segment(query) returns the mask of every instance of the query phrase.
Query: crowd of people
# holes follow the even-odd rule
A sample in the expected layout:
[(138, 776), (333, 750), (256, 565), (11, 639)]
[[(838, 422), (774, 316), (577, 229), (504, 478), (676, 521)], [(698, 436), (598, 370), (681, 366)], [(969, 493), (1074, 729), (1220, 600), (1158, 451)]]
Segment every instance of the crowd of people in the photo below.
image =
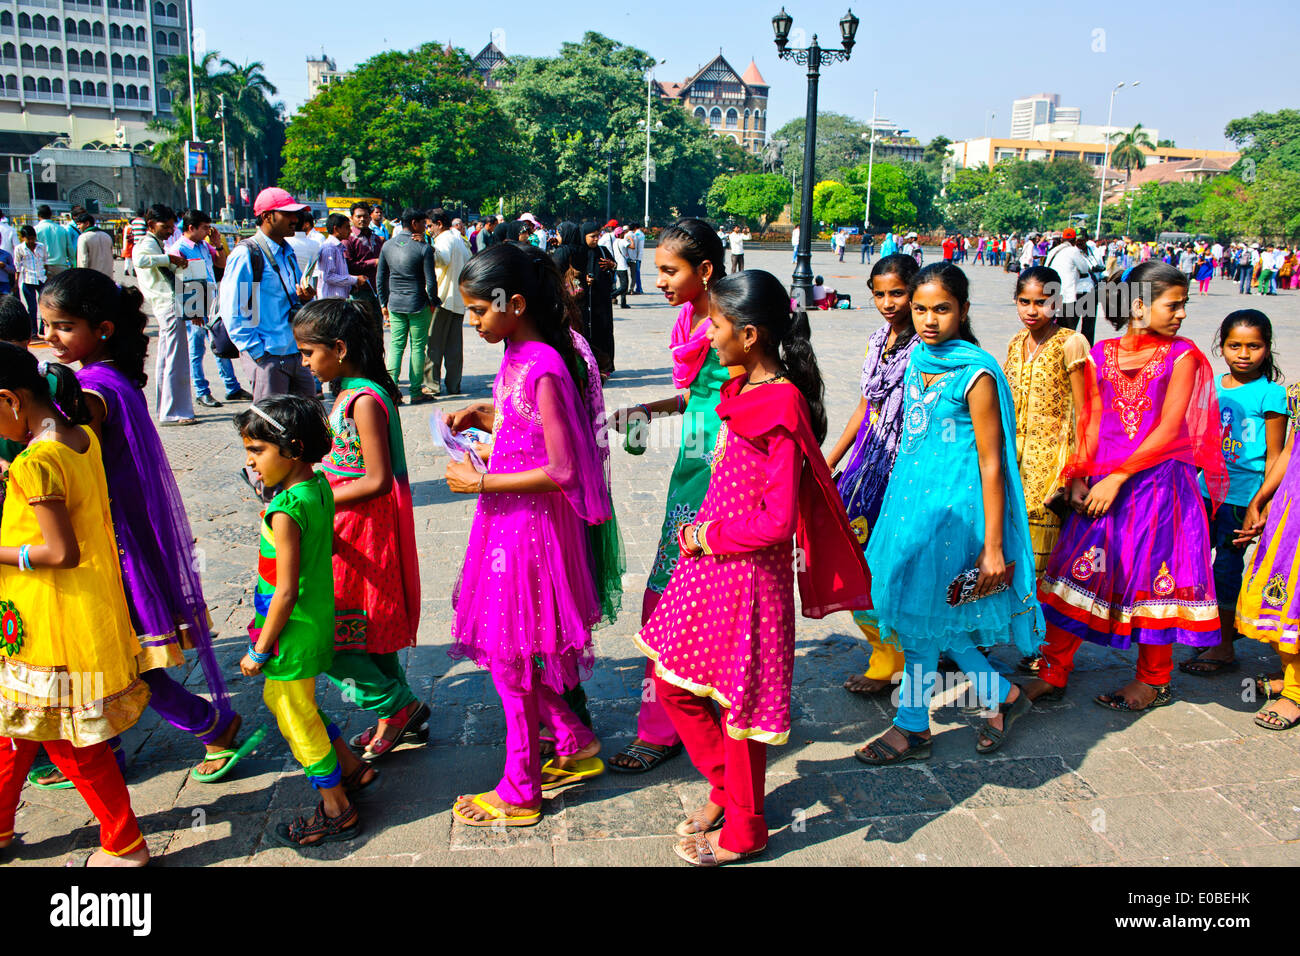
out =
[[(0, 302), (0, 456), (8, 465), (0, 501), (0, 855), (13, 843), (21, 787), (77, 788), (101, 823), (94, 865), (145, 864), (149, 855), (125, 785), (119, 736), (148, 708), (204, 746), (190, 776), (207, 785), (225, 779), (262, 740), (233, 709), (215, 655), (191, 526), (146, 399), (146, 301), (159, 327), (155, 379), (158, 424), (192, 419), (189, 324), (204, 328), (213, 350), (238, 356), (253, 390), (235, 419), (248, 483), (262, 500), (255, 592), (241, 674), (264, 677), (263, 700), (319, 799), (315, 812), (280, 822), (273, 837), (305, 853), (363, 832), (358, 796), (377, 781), (376, 764), (400, 745), (428, 741), (430, 709), (406, 678), (400, 653), (415, 644), (421, 616), (420, 561), (400, 418), (402, 357), (409, 346), (408, 401), (434, 393), (459, 391), (461, 315), (487, 344), (505, 346), (491, 396), (441, 417), (463, 444), (445, 471), (449, 491), (478, 498), (453, 599), (450, 656), (488, 669), (506, 716), (505, 770), (494, 788), (459, 797), (451, 812), (464, 826), (527, 827), (541, 820), (544, 794), (605, 773), (646, 774), (684, 751), (711, 787), (707, 800), (678, 825), (672, 852), (695, 866), (730, 864), (763, 851), (766, 748), (789, 740), (797, 610), (810, 619), (848, 610), (871, 648), (870, 668), (844, 685), (855, 694), (898, 696), (892, 727), (853, 752), (863, 763), (882, 767), (931, 757), (930, 705), (945, 666), (963, 671), (983, 712), (976, 752), (997, 752), (1038, 700), (1063, 697), (1081, 644), (1138, 649), (1134, 678), (1094, 702), (1131, 716), (1172, 703), (1173, 645), (1193, 650), (1179, 670), (1199, 678), (1235, 669), (1234, 641), (1246, 635), (1274, 646), (1281, 669), (1258, 680), (1260, 728), (1278, 732), (1300, 724), (1297, 529), (1289, 510), (1300, 489), (1300, 465), (1292, 466), (1300, 390), (1280, 386), (1268, 316), (1251, 308), (1226, 315), (1212, 345), (1227, 367), (1217, 375), (1199, 346), (1179, 334), (1195, 273), (1155, 255), (1107, 274), (1106, 320), (1123, 334), (1093, 345), (1080, 282), (1099, 252), (1071, 232), (1034, 242), (1009, 304), (1023, 324), (1000, 362), (979, 345), (957, 246), (927, 267), (888, 234), (867, 286), (883, 322), (868, 335), (857, 405), (828, 453), (824, 384), (805, 315), (771, 273), (743, 267), (743, 233), (684, 218), (661, 232), (654, 255), (657, 288), (678, 312), (670, 334), (673, 394), (607, 413), (602, 386), (613, 368), (612, 305), (643, 249), (635, 229), (561, 221), (552, 237), (531, 215), (463, 232), (445, 209), (405, 210), (392, 225), (364, 204), (326, 219), (322, 240), (307, 208), (281, 189), (259, 194), (255, 236), (218, 251), (204, 216), (151, 207), (130, 252), (138, 289), (81, 266), (46, 276), (37, 309), (54, 362), (36, 359), (28, 309), (12, 294)], [(652, 419), (682, 415), (682, 433), (634, 643), (647, 658), (635, 738), (606, 762), (581, 687), (597, 666), (591, 632), (621, 613), (626, 562), (610, 477), (610, 429), (636, 454)], [(348, 741), (316, 700), (322, 676), (374, 722)], [(195, 651), (210, 693), (200, 697), (168, 674)], [(986, 655), (1003, 643), (1015, 648), (1025, 680), (1008, 681)]]

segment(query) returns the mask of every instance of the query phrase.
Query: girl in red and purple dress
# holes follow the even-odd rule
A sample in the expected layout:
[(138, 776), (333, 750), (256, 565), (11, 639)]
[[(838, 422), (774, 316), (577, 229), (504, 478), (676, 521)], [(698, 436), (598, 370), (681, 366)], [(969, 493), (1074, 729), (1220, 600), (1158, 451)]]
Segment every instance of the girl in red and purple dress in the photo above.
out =
[(795, 645), (794, 577), (798, 571), (803, 616), (817, 619), (835, 611), (869, 608), (870, 587), (865, 562), (819, 447), (826, 431), (822, 380), (808, 337), (806, 318), (795, 312), (780, 281), (767, 272), (748, 269), (710, 284), (710, 341), (723, 366), (741, 366), (745, 373), (724, 384), (717, 412), (723, 423), (711, 458), (712, 479), (695, 521), (678, 532), (682, 555), (663, 597), (634, 641), (655, 663), (655, 690), (693, 762), (713, 787), (708, 802), (677, 828), (684, 840), (674, 851), (691, 864), (709, 866), (735, 861), (763, 850), (768, 840), (763, 810), (766, 745), (786, 743), (790, 728), (790, 696)]
[(1173, 643), (1205, 648), (1220, 642), (1220, 622), (1210, 558), (1209, 527), (1195, 472), (1202, 469), (1212, 512), (1223, 500), (1229, 482), (1218, 444), (1219, 415), (1211, 366), (1192, 341), (1178, 336), (1190, 290), (1187, 277), (1171, 265), (1153, 260), (1133, 268), (1120, 283), (1115, 325), (1129, 324), (1122, 338), (1100, 342), (1091, 350), (1087, 394), (1078, 418), (1079, 434), (1076, 453), (1061, 474), (1071, 481), (1072, 508), (1038, 587), (1048, 631), (1039, 676), (1024, 687), (1031, 699), (1062, 696), (1082, 640), (1119, 649), (1139, 645), (1136, 678), (1118, 690), (1095, 698), (1101, 707), (1134, 713), (1171, 703), (1170, 678)]
[[(413, 509), (399, 411), (400, 392), (384, 364), (383, 343), (362, 308), (352, 300), (326, 298), (309, 303), (295, 316), (293, 332), (305, 361), (320, 381), (334, 383), (339, 392), (328, 417), (333, 444), (320, 466), (334, 493), (335, 655), (327, 676), (356, 704), (377, 716), (377, 724), (349, 741), (367, 762), (382, 758), (401, 743), (427, 742), (430, 711), (408, 684), (401, 655), (416, 643), (420, 612), (420, 582)], [(358, 774), (349, 786), (364, 786), (368, 775)]]

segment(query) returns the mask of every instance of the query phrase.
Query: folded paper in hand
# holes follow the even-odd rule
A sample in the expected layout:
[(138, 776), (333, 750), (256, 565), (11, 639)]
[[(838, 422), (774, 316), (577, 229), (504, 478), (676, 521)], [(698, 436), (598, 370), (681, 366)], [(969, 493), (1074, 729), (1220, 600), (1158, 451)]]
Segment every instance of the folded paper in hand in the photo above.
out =
[(478, 428), (469, 428), (460, 433), (452, 432), (442, 412), (434, 412), (430, 418), (430, 429), (435, 445), (445, 450), (455, 462), (462, 462), (468, 454), (470, 462), (479, 473), (486, 473), (487, 467), (473, 447), (476, 442), (484, 444), (490, 443), (492, 437)]

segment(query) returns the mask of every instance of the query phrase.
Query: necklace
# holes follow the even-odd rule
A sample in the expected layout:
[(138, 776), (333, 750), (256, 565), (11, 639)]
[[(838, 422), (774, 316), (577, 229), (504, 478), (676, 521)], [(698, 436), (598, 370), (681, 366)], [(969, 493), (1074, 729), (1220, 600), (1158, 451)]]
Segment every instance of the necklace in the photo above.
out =
[(758, 381), (751, 380), (748, 384), (751, 386), (758, 386), (772, 383), (780, 381), (784, 378), (784, 375), (778, 373), (778, 374), (770, 378)]
[[(1024, 360), (1024, 364), (1028, 365), (1032, 365), (1037, 356), (1045, 346), (1055, 336), (1055, 331), (1043, 340)], [(1032, 334), (1026, 337), (1026, 342), (1032, 341)]]

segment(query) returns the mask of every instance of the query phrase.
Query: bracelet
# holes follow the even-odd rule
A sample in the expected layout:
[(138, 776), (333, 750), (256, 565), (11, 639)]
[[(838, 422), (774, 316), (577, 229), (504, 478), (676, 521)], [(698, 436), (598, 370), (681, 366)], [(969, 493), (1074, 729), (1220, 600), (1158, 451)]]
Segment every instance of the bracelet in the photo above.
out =
[(480, 480), (477, 491), (477, 494), (481, 495), (484, 493), (484, 489), (486, 474), (486, 472), (480, 474)]
[(685, 411), (688, 404), (686, 397), (679, 393), (677, 397), (678, 401), (678, 414), (684, 414)]
[(30, 544), (24, 544), (19, 547), (18, 556), (18, 566), (20, 571), (29, 571), (33, 570), (30, 560)]
[(639, 403), (636, 407), (642, 410), (648, 423), (653, 419), (653, 415), (647, 404)]
[(269, 661), (273, 655), (271, 652), (262, 653), (257, 651), (255, 643), (250, 641), (248, 652), (248, 656), (258, 665), (262, 665)]

